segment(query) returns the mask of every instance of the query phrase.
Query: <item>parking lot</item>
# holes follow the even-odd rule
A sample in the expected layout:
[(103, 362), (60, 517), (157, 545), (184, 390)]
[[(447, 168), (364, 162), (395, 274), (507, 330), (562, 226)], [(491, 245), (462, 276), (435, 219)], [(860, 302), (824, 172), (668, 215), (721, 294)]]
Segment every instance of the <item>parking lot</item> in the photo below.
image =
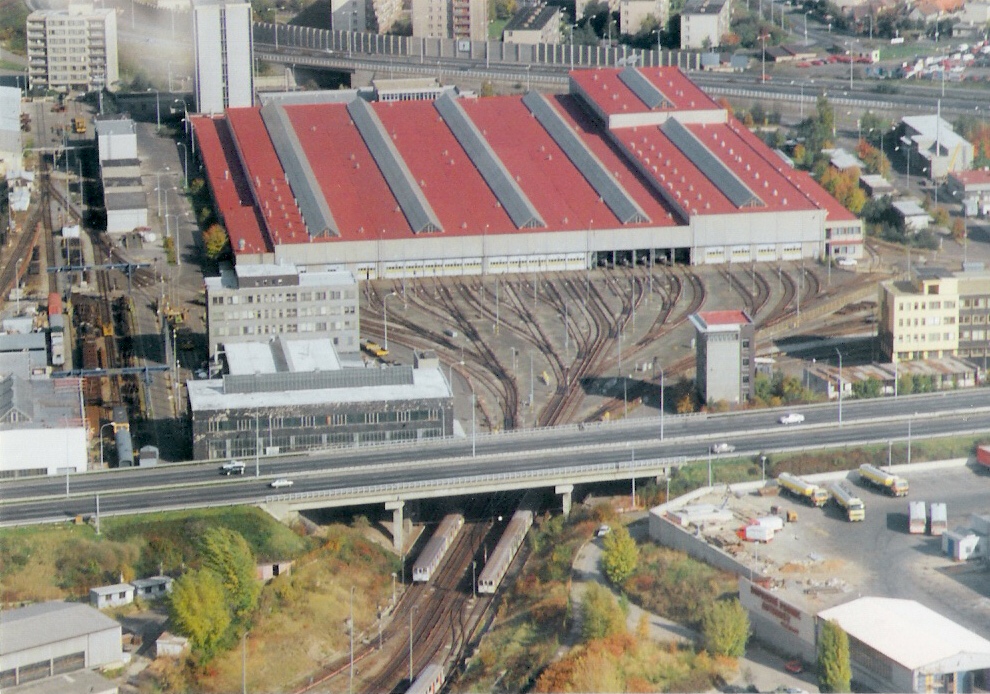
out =
[[(724, 489), (691, 503), (721, 504), (727, 500), (734, 521), (720, 525), (706, 524), (703, 533), (711, 541), (724, 543), (728, 551), (757, 571), (773, 578), (781, 596), (813, 613), (867, 595), (916, 600), (984, 637), (990, 639), (990, 572), (982, 561), (956, 563), (941, 553), (941, 537), (908, 534), (908, 500), (947, 503), (949, 529), (966, 524), (971, 513), (990, 513), (990, 478), (968, 466), (900, 473), (909, 480), (911, 489), (907, 498), (893, 498), (859, 485), (853, 472), (847, 484), (866, 505), (866, 521), (851, 523), (832, 502), (819, 510), (787, 496), (759, 496), (754, 493), (726, 494)], [(738, 542), (736, 531), (751, 518), (769, 514), (772, 508), (797, 511), (798, 521), (786, 524), (769, 543)]]

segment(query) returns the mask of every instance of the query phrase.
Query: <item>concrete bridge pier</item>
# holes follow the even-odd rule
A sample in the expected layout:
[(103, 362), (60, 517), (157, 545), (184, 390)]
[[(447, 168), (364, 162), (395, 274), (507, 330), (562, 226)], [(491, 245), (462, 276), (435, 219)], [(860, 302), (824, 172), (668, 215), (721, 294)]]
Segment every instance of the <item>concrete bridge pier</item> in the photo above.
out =
[(572, 504), (572, 494), (574, 489), (574, 485), (570, 484), (560, 485), (555, 486), (555, 493), (561, 495), (562, 495), (562, 504), (563, 514), (565, 518), (569, 516)]
[(402, 554), (404, 547), (404, 540), (403, 515), (404, 501), (391, 501), (385, 503), (385, 510), (393, 512), (393, 545), (396, 551)]

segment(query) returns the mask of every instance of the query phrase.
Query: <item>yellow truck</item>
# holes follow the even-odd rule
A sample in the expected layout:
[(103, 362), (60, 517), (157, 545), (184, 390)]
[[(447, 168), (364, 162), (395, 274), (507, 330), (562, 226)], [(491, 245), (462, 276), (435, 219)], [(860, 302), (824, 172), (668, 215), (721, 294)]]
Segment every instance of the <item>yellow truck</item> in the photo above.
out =
[(783, 473), (778, 476), (777, 481), (781, 489), (789, 493), (793, 496), (806, 502), (816, 507), (823, 507), (829, 498), (828, 492), (824, 489), (801, 478), (789, 473)]
[(852, 522), (865, 520), (865, 507), (862, 501), (846, 486), (840, 482), (832, 482), (827, 487), (828, 491), (831, 495), (832, 499), (845, 513), (848, 521)]
[(86, 119), (83, 117), (74, 117), (71, 121), (73, 132), (77, 134), (84, 134), (87, 132), (87, 128)]
[(893, 496), (898, 497), (906, 496), (909, 491), (909, 482), (903, 478), (898, 477), (875, 466), (868, 464), (864, 464), (859, 467), (858, 473), (861, 482)]

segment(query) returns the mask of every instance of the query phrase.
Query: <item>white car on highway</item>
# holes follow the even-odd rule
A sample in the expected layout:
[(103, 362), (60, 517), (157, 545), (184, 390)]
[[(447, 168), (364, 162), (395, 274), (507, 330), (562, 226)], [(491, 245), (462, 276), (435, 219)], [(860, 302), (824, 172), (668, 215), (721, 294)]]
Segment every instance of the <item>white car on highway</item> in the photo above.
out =
[(723, 442), (723, 443), (712, 444), (710, 448), (710, 452), (714, 454), (730, 453), (735, 451), (735, 446), (731, 444)]
[(287, 487), (291, 487), (294, 481), (286, 478), (279, 478), (272, 481), (269, 486), (277, 489)]
[(781, 416), (779, 419), (779, 423), (785, 425), (802, 423), (806, 420), (803, 414), (795, 413), (789, 413)]

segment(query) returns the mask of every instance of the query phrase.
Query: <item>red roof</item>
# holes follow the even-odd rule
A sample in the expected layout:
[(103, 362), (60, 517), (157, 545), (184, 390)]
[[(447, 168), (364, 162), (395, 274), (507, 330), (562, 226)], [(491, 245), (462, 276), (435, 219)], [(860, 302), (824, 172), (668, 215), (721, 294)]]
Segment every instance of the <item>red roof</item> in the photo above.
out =
[(985, 185), (990, 184), (990, 170), (984, 169), (978, 169), (976, 170), (952, 172), (948, 175), (954, 178), (965, 186), (972, 185)]
[(721, 310), (717, 311), (700, 312), (698, 315), (708, 326), (723, 325), (744, 325), (752, 323), (751, 319), (744, 311), (738, 310)]
[[(570, 72), (570, 77), (598, 106), (607, 116), (643, 112), (652, 110), (619, 78), (620, 68), (577, 69)], [(719, 105), (688, 78), (678, 67), (644, 67), (636, 69), (666, 97), (672, 108), (658, 107), (657, 111), (682, 111), (720, 109)]]

